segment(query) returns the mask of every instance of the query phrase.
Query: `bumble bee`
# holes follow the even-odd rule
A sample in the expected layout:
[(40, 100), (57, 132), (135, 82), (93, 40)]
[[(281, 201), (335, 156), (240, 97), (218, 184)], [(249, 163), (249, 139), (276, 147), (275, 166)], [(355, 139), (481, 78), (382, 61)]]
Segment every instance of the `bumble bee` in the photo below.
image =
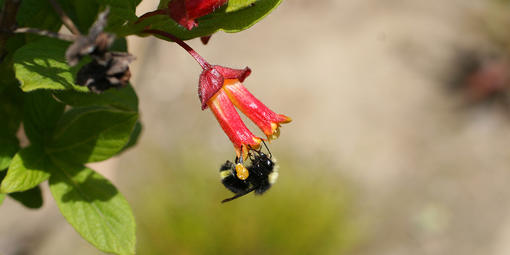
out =
[(252, 150), (249, 155), (251, 164), (246, 167), (242, 164), (242, 160), (236, 157), (235, 164), (228, 160), (220, 167), (220, 175), (222, 180), (222, 184), (236, 195), (230, 198), (224, 199), (222, 203), (228, 202), (245, 195), (253, 191), (258, 195), (260, 195), (267, 191), (276, 181), (278, 177), (277, 165), (269, 151), (269, 156), (260, 151)]

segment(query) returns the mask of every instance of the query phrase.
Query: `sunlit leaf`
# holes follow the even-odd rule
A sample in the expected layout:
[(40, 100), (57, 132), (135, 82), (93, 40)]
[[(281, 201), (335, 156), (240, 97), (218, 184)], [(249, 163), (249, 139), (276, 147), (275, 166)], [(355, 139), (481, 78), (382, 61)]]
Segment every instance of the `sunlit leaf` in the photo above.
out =
[(22, 90), (26, 92), (38, 89), (51, 89), (55, 90), (74, 89), (82, 91), (88, 91), (88, 88), (74, 84), (74, 76), (79, 67), (75, 67), (71, 68), (66, 62), (65, 57), (65, 52), (70, 43), (52, 38), (45, 38), (27, 44), (16, 51), (13, 58), (16, 77), (20, 82)]
[(57, 166), (52, 173), (50, 180), (50, 186), (51, 192), (56, 201), (61, 212), (67, 220), (76, 230), (85, 239), (99, 249), (103, 251), (119, 254), (134, 254), (135, 244), (135, 221), (128, 203), (125, 199), (109, 181), (89, 168), (67, 164), (59, 161), (55, 161)]
[(42, 148), (35, 146), (31, 146), (20, 151), (15, 155), (10, 164), (6, 176), (3, 180), (0, 187), (0, 192), (4, 193), (21, 192), (35, 187), (49, 178), (49, 174), (48, 170), (51, 166), (48, 161), (48, 159)]

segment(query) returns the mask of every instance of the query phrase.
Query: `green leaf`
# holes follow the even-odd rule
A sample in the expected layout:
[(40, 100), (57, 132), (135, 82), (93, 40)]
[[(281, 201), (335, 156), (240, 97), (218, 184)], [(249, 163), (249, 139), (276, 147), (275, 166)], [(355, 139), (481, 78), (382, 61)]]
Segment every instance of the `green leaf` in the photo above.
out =
[(110, 49), (111, 51), (128, 52), (128, 44), (126, 38), (116, 38), (114, 42), (111, 46)]
[(25, 132), (32, 144), (38, 144), (42, 145), (47, 143), (51, 138), (57, 123), (64, 111), (65, 105), (56, 101), (50, 91), (44, 90), (30, 92), (25, 94), (24, 119), (24, 126)]
[(63, 1), (59, 1), (62, 8), (65, 12), (73, 21), (73, 22), (83, 34), (88, 34), (89, 28), (94, 22), (97, 17), (99, 10), (99, 5), (97, 1), (85, 0), (65, 0)]
[(132, 147), (137, 143), (139, 138), (141, 134), (143, 129), (142, 125), (140, 121), (137, 121), (133, 130), (130, 136), (130, 138), (128, 142), (122, 150), (121, 152), (122, 152)]
[(54, 94), (58, 99), (67, 104), (73, 106), (92, 106), (96, 105), (105, 106), (110, 106), (118, 109), (132, 111), (138, 111), (138, 99), (136, 94), (131, 85), (124, 88), (107, 90), (103, 93), (99, 94), (88, 92), (89, 93), (75, 91), (71, 90), (61, 91), (55, 92)]
[[(12, 59), (12, 54), (8, 53), (0, 63), (0, 93), (6, 88), (9, 86), (14, 85), (18, 86), (17, 85), (17, 81), (14, 74)], [(18, 42), (18, 43), (17, 47), (9, 45), (11, 41), (17, 41), (15, 40), (20, 38), (18, 37), (12, 37), (11, 36), (10, 41), (7, 42), (6, 47), (6, 48), (8, 52), (12, 52), (16, 50), (19, 46), (21, 44), (25, 42)]]
[(57, 167), (53, 172), (49, 181), (51, 193), (55, 199), (60, 210), (66, 219), (76, 230), (83, 238), (102, 251), (120, 254), (134, 254), (135, 250), (135, 221), (128, 203), (125, 199), (111, 183), (101, 175), (86, 167), (70, 165), (59, 161), (55, 161)]
[(35, 187), (45, 180), (49, 178), (49, 174), (48, 169), (51, 168), (51, 164), (49, 164), (48, 159), (42, 148), (35, 146), (30, 146), (30, 147), (23, 149), (16, 154), (12, 160), (6, 175), (1, 184), (0, 189), (0, 193), (8, 193), (25, 191)]
[(47, 148), (47, 152), (59, 158), (64, 158), (68, 161), (77, 163), (94, 162), (107, 159), (118, 153), (127, 144), (138, 117), (137, 112), (127, 112), (105, 107), (81, 107), (72, 109), (65, 113), (59, 123), (52, 142)]
[(11, 83), (6, 85), (5, 89), (0, 92), (0, 118), (1, 122), (0, 127), (0, 132), (13, 135), (14, 136), (19, 129), (20, 123), (23, 117), (23, 95), (22, 91), (18, 88), (16, 83)]
[(40, 188), (37, 185), (36, 187), (23, 192), (20, 192), (10, 193), (9, 196), (22, 204), (26, 207), (32, 209), (36, 209), (42, 207), (43, 203), (42, 193)]
[(239, 10), (245, 8), (249, 7), (257, 2), (259, 0), (230, 0), (228, 1), (228, 5), (226, 11), (227, 12), (231, 12)]
[[(17, 131), (18, 131), (23, 114), (23, 94), (17, 86), (17, 82), (11, 82), (7, 81), (3, 84), (1, 75), (7, 74), (0, 69), (0, 118), (1, 122), (0, 127), (0, 171), (5, 170), (9, 165), (14, 155), (19, 149), (19, 142), (16, 136)], [(0, 67), (3, 65), (3, 62)]]
[[(229, 12), (235, 11), (244, 8), (249, 7), (249, 6), (259, 0), (229, 0), (227, 4), (227, 8), (226, 11)], [(159, 9), (165, 8), (169, 5), (167, 4), (173, 0), (160, 0), (160, 2), (158, 6), (158, 10)]]
[(13, 157), (19, 149), (19, 142), (17, 138), (15, 136), (7, 134), (1, 129), (0, 130), (0, 172), (6, 169), (9, 165)]
[[(0, 182), (5, 178), (6, 172), (4, 171), (0, 171)], [(0, 193), (0, 205), (2, 204), (6, 196), (6, 194)]]
[(100, 5), (102, 10), (109, 6), (110, 8), (110, 13), (108, 19), (108, 27), (105, 29), (108, 31), (113, 31), (113, 32), (117, 31), (122, 27), (128, 22), (133, 22), (137, 20), (136, 11), (136, 7), (142, 0), (97, 0)]
[[(119, 34), (137, 34), (150, 24), (151, 29), (156, 29), (164, 31), (174, 35), (183, 40), (192, 39), (198, 37), (210, 35), (220, 30), (231, 33), (242, 31), (252, 26), (266, 16), (281, 3), (281, 0), (230, 0), (226, 7), (221, 8), (210, 14), (197, 19), (198, 27), (194, 28), (190, 31), (179, 25), (169, 17), (164, 15), (156, 15), (145, 19), (141, 22), (137, 24), (131, 24), (123, 28), (125, 30), (119, 32)], [(166, 6), (164, 3), (159, 6)]]
[(59, 17), (50, 4), (49, 1), (33, 0), (23, 0), (19, 8), (17, 16), (16, 16), (19, 27), (32, 27), (44, 29), (53, 31), (57, 31), (60, 27), (62, 23)]
[(65, 57), (65, 52), (70, 43), (50, 38), (45, 38), (26, 44), (15, 52), (13, 58), (16, 77), (20, 82), (22, 90), (26, 92), (38, 89), (51, 89), (56, 90), (73, 89), (83, 91), (88, 91), (88, 88), (74, 84), (74, 77), (77, 71), (80, 67), (79, 66), (71, 68), (66, 62)]

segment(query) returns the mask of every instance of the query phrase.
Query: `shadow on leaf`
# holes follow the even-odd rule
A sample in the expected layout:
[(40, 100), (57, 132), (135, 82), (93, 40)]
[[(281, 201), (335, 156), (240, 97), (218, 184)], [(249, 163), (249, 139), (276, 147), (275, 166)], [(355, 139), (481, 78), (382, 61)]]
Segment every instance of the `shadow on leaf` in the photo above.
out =
[(101, 201), (107, 201), (109, 200), (118, 193), (117, 189), (107, 180), (92, 172), (88, 172), (86, 179), (82, 182), (75, 184), (74, 188), (65, 193), (62, 198), (62, 202), (76, 201), (80, 201), (93, 202), (98, 200)]
[(50, 179), (50, 186), (54, 195), (55, 196), (60, 197), (61, 202), (66, 203), (71, 202), (84, 201), (89, 203), (97, 201), (108, 201), (118, 193), (117, 189), (105, 178), (91, 169), (84, 166), (68, 164), (68, 163), (53, 159), (55, 164), (55, 168)]
[[(35, 77), (38, 79), (27, 79), (23, 77), (18, 78), (23, 81), (22, 87), (26, 90), (32, 90), (40, 88), (63, 89), (73, 89), (73, 83), (69, 82), (73, 80), (73, 74), (70, 70), (63, 68), (58, 67), (51, 65), (48, 59), (38, 59), (38, 61), (32, 60), (28, 61), (24, 61), (20, 64), (28, 71), (40, 75), (41, 77)], [(49, 79), (53, 82), (40, 82), (42, 76), (45, 79)], [(68, 78), (63, 77), (64, 75), (69, 76)]]

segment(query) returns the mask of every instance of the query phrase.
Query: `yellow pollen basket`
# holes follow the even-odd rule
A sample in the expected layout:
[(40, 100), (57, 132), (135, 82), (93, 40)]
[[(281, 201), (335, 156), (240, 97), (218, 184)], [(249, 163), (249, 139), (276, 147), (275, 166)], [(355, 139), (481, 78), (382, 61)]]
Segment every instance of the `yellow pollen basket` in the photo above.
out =
[(249, 176), (249, 172), (247, 168), (243, 165), (241, 163), (237, 163), (235, 168), (236, 172), (236, 175), (238, 179), (242, 180), (246, 180)]

